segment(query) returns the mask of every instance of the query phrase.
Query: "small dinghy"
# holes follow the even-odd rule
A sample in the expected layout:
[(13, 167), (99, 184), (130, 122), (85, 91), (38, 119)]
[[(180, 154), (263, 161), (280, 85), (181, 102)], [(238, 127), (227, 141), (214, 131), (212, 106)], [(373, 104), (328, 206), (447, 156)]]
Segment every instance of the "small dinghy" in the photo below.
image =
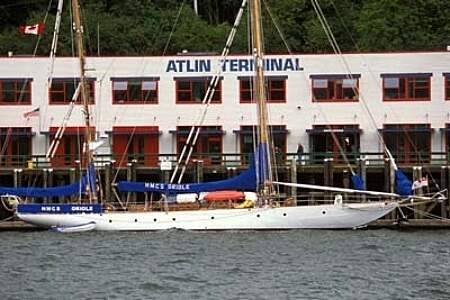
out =
[(96, 223), (94, 222), (90, 222), (85, 224), (74, 226), (57, 226), (52, 228), (53, 231), (61, 232), (63, 233), (67, 233), (84, 232), (93, 230), (96, 226)]

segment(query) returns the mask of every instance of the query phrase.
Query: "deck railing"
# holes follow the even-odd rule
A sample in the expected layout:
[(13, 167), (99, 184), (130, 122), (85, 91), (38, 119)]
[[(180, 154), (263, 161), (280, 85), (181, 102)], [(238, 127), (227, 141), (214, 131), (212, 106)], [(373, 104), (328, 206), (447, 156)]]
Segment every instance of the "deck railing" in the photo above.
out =
[[(46, 168), (64, 168), (79, 167), (80, 161), (78, 155), (72, 155), (56, 156), (52, 159), (48, 159), (43, 155), (2, 155), (0, 162), (0, 168), (7, 168), (37, 169)], [(177, 158), (177, 154), (129, 154), (124, 157), (116, 155), (101, 154), (95, 157), (95, 164), (101, 167), (110, 164), (117, 168), (126, 168), (129, 163), (134, 163), (139, 167), (160, 168), (160, 161), (168, 161), (175, 165)], [(345, 160), (338, 154), (330, 152), (315, 152), (313, 153), (303, 153), (299, 155), (296, 153), (284, 153), (275, 157), (276, 165), (281, 166), (289, 166), (294, 159), (299, 166), (307, 166), (322, 165), (326, 159), (333, 159), (333, 164), (346, 164)], [(192, 164), (199, 163), (206, 167), (214, 167), (237, 168), (247, 166), (250, 160), (250, 155), (237, 153), (217, 154), (200, 153), (195, 155), (192, 159)], [(450, 164), (450, 153), (442, 152), (436, 152), (418, 153), (396, 156), (396, 164), (409, 166), (420, 165), (434, 166), (445, 165)], [(383, 153), (367, 152), (351, 153), (347, 154), (347, 158), (350, 163), (356, 165), (359, 159), (364, 159), (369, 166), (381, 166), (385, 164), (386, 157)]]

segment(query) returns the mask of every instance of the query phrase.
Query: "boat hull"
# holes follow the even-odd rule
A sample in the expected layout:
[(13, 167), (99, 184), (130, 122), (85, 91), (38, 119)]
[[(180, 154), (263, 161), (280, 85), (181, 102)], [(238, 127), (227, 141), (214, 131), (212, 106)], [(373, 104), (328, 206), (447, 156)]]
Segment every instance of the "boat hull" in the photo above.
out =
[(93, 222), (95, 226), (94, 230), (111, 231), (127, 230), (132, 231), (148, 231), (172, 229), (172, 228), (188, 230), (269, 230), (292, 229), (344, 229), (361, 227), (389, 213), (397, 207), (397, 202), (377, 202), (373, 203), (347, 204), (343, 205), (325, 205), (263, 208), (237, 209), (198, 210), (186, 211), (152, 212), (114, 212), (71, 214), (38, 213), (40, 214), (17, 213), (18, 217), (28, 223), (43, 227), (71, 227)]

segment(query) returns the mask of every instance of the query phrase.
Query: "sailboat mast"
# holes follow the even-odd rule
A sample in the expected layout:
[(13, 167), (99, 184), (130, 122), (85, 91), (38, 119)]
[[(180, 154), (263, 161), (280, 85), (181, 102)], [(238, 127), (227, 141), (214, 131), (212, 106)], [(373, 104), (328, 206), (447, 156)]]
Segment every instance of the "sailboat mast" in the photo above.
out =
[[(85, 122), (85, 146), (83, 153), (85, 157), (86, 165), (90, 173), (90, 167), (93, 160), (93, 152), (90, 147), (93, 137), (92, 129), (90, 124), (89, 93), (88, 88), (86, 84), (85, 71), (85, 57), (83, 41), (83, 29), (81, 24), (80, 7), (78, 0), (72, 0), (73, 22), (74, 22), (75, 40), (77, 55), (79, 59), (80, 71), (80, 94), (84, 112)], [(96, 200), (96, 196), (95, 189), (91, 188), (95, 185), (89, 182), (88, 187), (89, 201), (91, 202)], [(87, 177), (92, 178), (92, 175)]]
[(257, 104), (258, 122), (258, 136), (260, 147), (260, 151), (259, 155), (264, 157), (259, 161), (264, 161), (263, 166), (258, 168), (263, 171), (259, 172), (261, 176), (260, 181), (263, 186), (263, 194), (268, 195), (273, 189), (271, 179), (270, 165), (268, 164), (269, 158), (269, 148), (268, 119), (268, 115), (266, 103), (263, 56), (262, 28), (261, 21), (261, 7), (260, 0), (250, 0), (251, 14), (252, 47), (255, 67), (254, 92), (254, 98)]

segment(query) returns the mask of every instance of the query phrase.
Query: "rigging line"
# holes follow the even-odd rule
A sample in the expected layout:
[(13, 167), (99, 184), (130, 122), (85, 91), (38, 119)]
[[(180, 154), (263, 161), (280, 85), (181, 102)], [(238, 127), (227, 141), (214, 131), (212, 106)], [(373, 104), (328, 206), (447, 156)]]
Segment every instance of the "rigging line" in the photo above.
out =
[[(9, 128), (0, 152), (0, 160), (1, 158), (8, 147), (9, 142), (11, 138), (11, 128)], [(21, 103), (27, 93), (25, 93), (25, 89), (27, 89), (31, 81), (27, 80), (23, 80), (23, 82), (20, 91), (18, 102)], [(32, 54), (32, 58), (36, 56), (37, 50), (41, 40), (41, 35), (38, 35), (38, 37)], [(43, 21), (44, 25), (46, 22), (51, 6), (53, 0), (49, 0), (49, 1), (45, 15)]]
[[(182, 11), (183, 7), (185, 1), (183, 0), (182, 4), (181, 4), (174, 24), (168, 40), (164, 49), (163, 52), (162, 56), (165, 56), (166, 51), (170, 42), (172, 35), (174, 32), (180, 16)], [(127, 149), (129, 148), (130, 142), (130, 141), (134, 136), (136, 129), (137, 126), (134, 126), (132, 133), (130, 135), (128, 143), (127, 141), (126, 151), (123, 152), (120, 159), (120, 164), (118, 165), (121, 165), (125, 158)], [(113, 177), (114, 178), (112, 182), (115, 183), (118, 177), (120, 170), (118, 167)], [(147, 62), (145, 62), (141, 65), (142, 67), (140, 72), (143, 73), (145, 72), (145, 68), (147, 64)], [(144, 105), (147, 100), (147, 99), (147, 95), (144, 101)], [(160, 26), (160, 30), (162, 31), (162, 26)], [(129, 108), (127, 107), (124, 109), (126, 110)], [(151, 96), (149, 95), (148, 95), (149, 98)]]
[(272, 21), (285, 46), (289, 54), (292, 55), (292, 52), (282, 31), (281, 30), (277, 20), (272, 13), (268, 3), (267, 4), (266, 0), (263, 0), (264, 7), (265, 7)]
[[(349, 66), (338, 45), (336, 40), (320, 7), (317, 0), (311, 0), (314, 7), (315, 11), (318, 16), (324, 30), (336, 54), (338, 54), (347, 71), (348, 78), (354, 80)], [(384, 151), (389, 158), (391, 163), (395, 170), (399, 169), (398, 168), (393, 157), (384, 140), (380, 133), (379, 133), (377, 129), (376, 133), (379, 139), (383, 146)], [(370, 111), (366, 102), (362, 94), (361, 94), (355, 89), (352, 84), (352, 89), (355, 93), (362, 100), (363, 106), (366, 110), (374, 127), (377, 128), (377, 124), (373, 115)]]
[[(352, 176), (356, 174), (353, 169), (347, 156), (338, 139), (336, 134), (331, 130), (330, 131), (331, 135), (334, 142), (338, 148), (339, 152), (349, 168), (350, 172), (351, 170)], [(263, 0), (263, 1), (268, 12), (276, 28), (286, 47), (290, 55), (292, 55), (292, 53), (287, 41), (278, 25), (276, 20), (271, 11), (267, 3)], [(318, 107), (323, 116), (325, 117), (326, 125), (329, 129), (332, 129), (328, 120), (326, 116), (320, 105), (315, 106)], [(337, 44), (335, 40), (334, 41), (336, 43), (333, 43), (333, 40), (329, 38), (329, 41), (333, 48), (333, 49), (337, 49), (336, 48), (335, 44)], [(313, 100), (316, 100), (314, 94), (313, 95)], [(323, 22), (321, 20), (319, 17), (319, 21)], [(312, 3), (314, 7), (314, 3)], [(359, 94), (359, 92), (356, 93)]]
[[(272, 13), (268, 4), (265, 0), (263, 0), (263, 1), (271, 19), (281, 38), (287, 49), (289, 54), (292, 55), (292, 52), (288, 44), (287, 40), (281, 30), (279, 25), (278, 24), (276, 19)], [(354, 175), (356, 174), (347, 156), (338, 139), (336, 134), (331, 130), (330, 131), (331, 135), (334, 142), (336, 144), (341, 155), (344, 160), (349, 168), (350, 172)], [(318, 107), (320, 111), (325, 118), (326, 125), (329, 129), (332, 129), (326, 115), (322, 109), (320, 105), (315, 106)], [(332, 40), (329, 39), (330, 44), (334, 45), (333, 44)], [(313, 93), (313, 99), (315, 98)]]
[(165, 56), (167, 50), (169, 46), (172, 36), (175, 31), (177, 25), (183, 8), (185, 1), (183, 0), (178, 11), (178, 13), (176, 17), (175, 21), (172, 27), (171, 31), (169, 35), (169, 37), (166, 43), (163, 51), (162, 56)]
[[(341, 15), (334, 2), (334, 1), (330, 0), (333, 7), (336, 12), (341, 23), (344, 27), (356, 49), (358, 50), (360, 49), (353, 37), (351, 33), (343, 20), (342, 16)], [(405, 133), (406, 137), (407, 138), (409, 143), (413, 146), (414, 150), (414, 152), (419, 154), (418, 158), (420, 163), (424, 164), (424, 161), (418, 150), (418, 148), (413, 142), (410, 136), (406, 130), (405, 128), (402, 128)], [(429, 173), (431, 180), (432, 180), (435, 187), (439, 190), (440, 188), (431, 171), (429, 167), (425, 164), (425, 168), (428, 175)], [(375, 82), (379, 83), (378, 82), (373, 75), (373, 73), (370, 68), (369, 65), (363, 56), (362, 57), (368, 67), (368, 70)], [(382, 142), (384, 146), (385, 150), (389, 151), (388, 147), (387, 146), (384, 142), (384, 138), (382, 138), (381, 134), (378, 134), (379, 138)], [(361, 94), (361, 98), (365, 105), (365, 99), (364, 99)], [(394, 115), (398, 116), (394, 110), (391, 110)], [(393, 155), (389, 155), (390, 153), (387, 155), (390, 157)], [(376, 125), (375, 123), (375, 128), (377, 128)], [(368, 108), (366, 108), (367, 110), (368, 112)], [(395, 168), (395, 163), (394, 166)]]
[[(211, 101), (214, 95), (215, 89), (220, 79), (220, 75), (222, 74), (225, 63), (229, 53), (229, 51), (233, 41), (245, 7), (247, 0), (243, 0), (232, 28), (229, 34), (224, 48), (221, 53), (219, 67), (210, 82), (208, 88), (202, 101), (202, 105), (204, 105), (203, 110), (192, 127), (181, 154), (177, 164), (173, 173), (170, 180), (171, 184), (173, 182), (178, 172), (181, 163), (183, 163), (180, 173), (178, 180), (180, 183), (184, 174), (191, 155), (200, 132), (200, 127), (204, 122)], [(187, 148), (189, 148), (188, 153), (184, 162), (183, 162), (185, 153)], [(194, 133), (195, 128), (196, 130), (195, 136)], [(193, 136), (193, 140), (191, 140)]]

